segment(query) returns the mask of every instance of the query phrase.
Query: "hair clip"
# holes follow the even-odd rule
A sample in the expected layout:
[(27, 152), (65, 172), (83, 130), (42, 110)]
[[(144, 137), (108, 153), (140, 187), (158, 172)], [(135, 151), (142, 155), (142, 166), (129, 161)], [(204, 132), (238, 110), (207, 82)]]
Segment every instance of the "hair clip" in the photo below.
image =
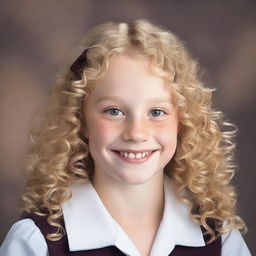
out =
[(87, 65), (88, 67), (87, 52), (90, 49), (85, 49), (80, 56), (76, 59), (72, 65), (71, 64), (70, 70), (74, 76), (75, 80), (81, 80), (82, 76), (82, 73), (84, 69), (85, 69)]

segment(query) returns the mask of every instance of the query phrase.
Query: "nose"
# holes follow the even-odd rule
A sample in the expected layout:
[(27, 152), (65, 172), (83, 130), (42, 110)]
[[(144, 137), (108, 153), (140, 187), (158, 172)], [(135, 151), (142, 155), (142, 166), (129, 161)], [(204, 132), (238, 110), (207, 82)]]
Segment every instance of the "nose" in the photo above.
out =
[(147, 120), (135, 119), (135, 118), (132, 120), (127, 120), (122, 136), (124, 140), (129, 141), (138, 142), (147, 141), (150, 133), (150, 129), (149, 124), (145, 121)]

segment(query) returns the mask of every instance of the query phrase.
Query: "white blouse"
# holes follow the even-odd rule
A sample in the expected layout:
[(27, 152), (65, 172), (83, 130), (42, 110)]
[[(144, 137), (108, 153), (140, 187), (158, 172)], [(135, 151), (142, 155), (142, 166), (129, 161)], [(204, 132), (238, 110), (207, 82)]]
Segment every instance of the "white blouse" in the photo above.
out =
[[(70, 200), (63, 204), (63, 213), (69, 246), (70, 251), (74, 251), (94, 249), (113, 245), (120, 249), (125, 254), (131, 256), (142, 256), (131, 240), (119, 224), (113, 219), (104, 205), (90, 181), (83, 184), (75, 184), (71, 186), (72, 196)], [(187, 205), (177, 200), (171, 188), (171, 181), (169, 177), (165, 175), (164, 185), (165, 203), (163, 218), (160, 225), (151, 250), (150, 256), (166, 256), (170, 254), (176, 245), (196, 247), (205, 245), (203, 235), (200, 226), (192, 221), (190, 217), (189, 210)], [(24, 219), (17, 222), (12, 226), (5, 239), (0, 249), (0, 256), (16, 256), (18, 252), (18, 256), (47, 256), (48, 252), (47, 245), (44, 237), (41, 232), (31, 219)], [(249, 251), (239, 231), (233, 230), (226, 234), (222, 235), (222, 256), (251, 256)]]

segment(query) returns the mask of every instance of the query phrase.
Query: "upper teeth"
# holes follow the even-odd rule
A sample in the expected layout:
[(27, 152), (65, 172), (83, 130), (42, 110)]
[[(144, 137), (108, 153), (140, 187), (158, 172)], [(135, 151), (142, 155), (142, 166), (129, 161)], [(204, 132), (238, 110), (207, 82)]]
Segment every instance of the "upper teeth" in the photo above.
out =
[(140, 159), (138, 158), (143, 158), (148, 155), (152, 153), (152, 151), (147, 152), (139, 153), (135, 154), (130, 152), (131, 153), (125, 152), (120, 152), (120, 153), (123, 157), (130, 158), (135, 159), (133, 158)]

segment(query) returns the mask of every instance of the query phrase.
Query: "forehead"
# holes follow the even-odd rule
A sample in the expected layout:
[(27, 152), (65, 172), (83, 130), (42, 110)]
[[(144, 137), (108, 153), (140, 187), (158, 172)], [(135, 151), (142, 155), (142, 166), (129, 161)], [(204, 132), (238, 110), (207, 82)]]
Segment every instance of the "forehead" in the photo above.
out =
[(98, 80), (94, 83), (94, 87), (90, 96), (96, 99), (96, 100), (101, 97), (112, 96), (118, 96), (122, 95), (126, 97), (132, 97), (138, 100), (143, 100), (143, 98), (158, 97), (171, 98), (170, 91), (170, 84), (166, 80), (161, 77), (157, 76), (153, 74), (150, 68), (150, 63), (148, 59), (140, 57), (132, 57), (125, 55), (116, 55), (110, 58), (109, 65), (107, 72), (104, 77)]

